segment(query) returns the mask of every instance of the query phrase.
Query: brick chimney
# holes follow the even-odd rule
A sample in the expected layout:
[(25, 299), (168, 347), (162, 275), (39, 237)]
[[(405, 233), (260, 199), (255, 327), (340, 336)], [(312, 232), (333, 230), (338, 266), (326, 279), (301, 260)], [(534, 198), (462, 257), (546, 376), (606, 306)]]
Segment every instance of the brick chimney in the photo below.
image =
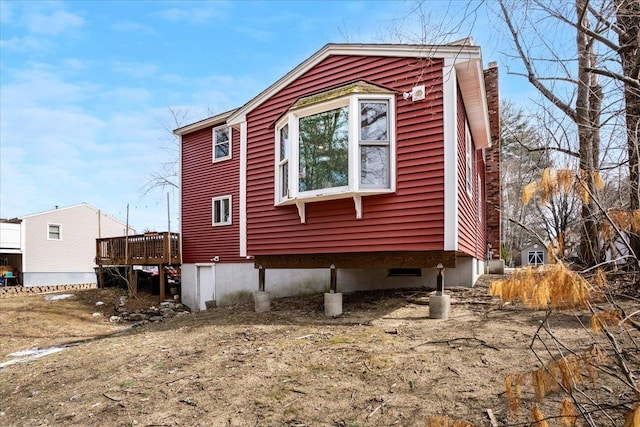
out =
[(501, 241), (501, 170), (500, 165), (501, 161), (500, 132), (500, 105), (498, 79), (498, 67), (496, 62), (489, 62), (488, 69), (484, 70), (484, 76), (490, 127), (491, 147), (485, 150), (486, 171), (485, 184), (486, 203), (485, 206), (486, 211), (487, 243), (492, 246), (486, 249), (492, 252), (491, 259), (500, 259)]

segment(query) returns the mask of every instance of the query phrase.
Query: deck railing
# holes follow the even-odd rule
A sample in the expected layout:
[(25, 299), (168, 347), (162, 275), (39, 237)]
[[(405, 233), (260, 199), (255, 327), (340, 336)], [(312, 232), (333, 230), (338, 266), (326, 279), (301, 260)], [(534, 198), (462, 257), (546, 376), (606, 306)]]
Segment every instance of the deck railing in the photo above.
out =
[(159, 232), (157, 233), (147, 233), (143, 234), (96, 239), (96, 264), (100, 266), (113, 265), (147, 265), (170, 264), (179, 264), (181, 260), (179, 238), (179, 233)]

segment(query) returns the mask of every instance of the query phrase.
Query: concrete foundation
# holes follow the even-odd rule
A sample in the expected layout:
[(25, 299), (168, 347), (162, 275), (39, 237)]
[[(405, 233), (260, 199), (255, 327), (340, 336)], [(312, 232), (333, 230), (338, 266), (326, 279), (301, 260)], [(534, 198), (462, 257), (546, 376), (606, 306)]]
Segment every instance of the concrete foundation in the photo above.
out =
[(259, 313), (266, 312), (270, 311), (270, 293), (265, 291), (258, 291), (254, 293), (255, 312)]
[(334, 317), (342, 314), (342, 293), (324, 293), (324, 313), (326, 317)]
[(450, 295), (440, 295), (432, 294), (429, 298), (429, 318), (436, 319), (448, 319), (450, 311), (451, 302)]
[(491, 274), (498, 274), (503, 275), (504, 273), (505, 265), (504, 260), (500, 259), (498, 260), (489, 260), (488, 263), (488, 273)]

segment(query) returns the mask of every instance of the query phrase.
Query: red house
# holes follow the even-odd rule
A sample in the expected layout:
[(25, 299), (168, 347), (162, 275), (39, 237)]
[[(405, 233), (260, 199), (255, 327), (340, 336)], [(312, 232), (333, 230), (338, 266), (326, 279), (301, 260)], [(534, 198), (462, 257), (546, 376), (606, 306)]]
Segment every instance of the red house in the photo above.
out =
[(497, 67), (484, 71), (480, 48), (468, 40), (448, 45), (328, 44), (242, 107), (174, 130), (181, 139), (182, 298), (193, 309), (205, 309), (207, 300), (222, 305), (249, 299), (254, 291), (265, 290), (276, 296), (332, 290), (347, 291), (388, 287), (435, 286), (439, 263), (446, 269), (447, 285), (472, 285), (485, 268), (488, 249), (500, 247), (499, 142)]

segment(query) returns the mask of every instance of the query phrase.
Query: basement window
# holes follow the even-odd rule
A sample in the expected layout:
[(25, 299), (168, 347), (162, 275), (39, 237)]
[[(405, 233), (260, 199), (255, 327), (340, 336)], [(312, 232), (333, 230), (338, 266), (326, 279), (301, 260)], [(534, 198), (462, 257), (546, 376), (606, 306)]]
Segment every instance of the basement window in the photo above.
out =
[(391, 277), (421, 277), (422, 270), (419, 268), (390, 268), (388, 276)]
[(395, 92), (391, 90), (360, 81), (298, 100), (276, 124), (275, 135), (276, 153), (275, 206), (297, 204), (301, 219), (304, 223), (304, 204), (311, 202), (344, 198), (354, 198), (356, 217), (361, 218), (361, 196), (395, 192)]

